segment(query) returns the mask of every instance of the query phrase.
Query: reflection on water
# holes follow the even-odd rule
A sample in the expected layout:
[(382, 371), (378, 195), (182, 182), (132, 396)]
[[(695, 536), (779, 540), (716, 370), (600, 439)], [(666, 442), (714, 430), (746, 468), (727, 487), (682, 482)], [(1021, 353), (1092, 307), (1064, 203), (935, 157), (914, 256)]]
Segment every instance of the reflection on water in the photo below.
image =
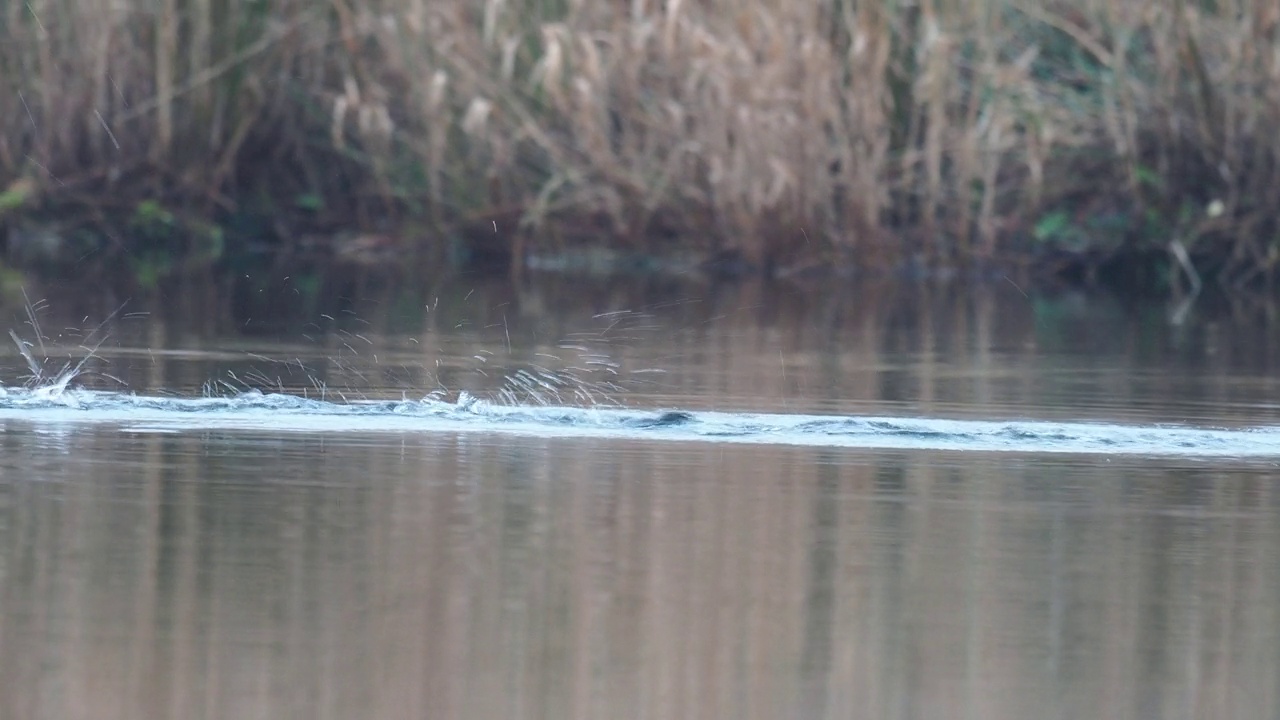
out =
[[(528, 381), (513, 380), (515, 371), (548, 371), (578, 384), (557, 398), (566, 405), (598, 402), (701, 409), (1017, 419), (1034, 418), (1239, 425), (1280, 419), (1279, 307), (1262, 302), (1214, 306), (1206, 299), (1178, 325), (1171, 306), (1067, 293), (1025, 296), (1011, 284), (925, 287), (848, 282), (807, 288), (577, 281), (514, 287), (504, 282), (457, 279), (436, 285), (356, 284), (370, 294), (357, 300), (325, 292), (303, 305), (289, 275), (232, 292), (185, 292), (170, 298), (78, 294), (71, 289), (31, 289), (48, 303), (40, 317), (50, 372), (96, 351), (81, 382), (100, 388), (193, 395), (259, 389), (338, 399), (419, 397), (433, 388), (529, 403), (558, 400)], [(7, 343), (0, 343), (0, 376), (9, 384), (27, 373), (26, 364)], [(35, 340), (24, 307), (0, 308), (24, 339)]]
[(867, 452), (483, 437), (252, 437), (235, 433), (124, 436), (102, 428), (50, 436), (13, 424), (6, 434), (6, 466), (26, 469), (0, 486), (0, 701), (8, 718), (295, 718), (1041, 717), (1047, 707), (1063, 707), (1063, 717), (1274, 717), (1277, 711), (1280, 512), (1272, 478), (1242, 469), (984, 455)]
[[(111, 423), (62, 425), (7, 417), (0, 431), (0, 718), (735, 718), (1255, 718), (1280, 716), (1280, 474), (1269, 460), (918, 451), (419, 432), (136, 431)], [(1276, 337), (1251, 313), (1195, 317), (1172, 327), (1164, 310), (981, 290), (836, 295), (661, 289), (668, 302), (618, 289), (579, 287), (576, 306), (550, 290), (442, 289), (439, 301), (372, 295), (364, 303), (260, 321), (269, 339), (241, 329), (257, 307), (243, 297), (182, 309), (153, 303), (115, 321), (88, 383), (195, 394), (212, 379), (387, 398), (432, 384), (494, 393), (511, 370), (601, 353), (614, 365), (621, 400), (640, 406), (982, 417), (1063, 417), (1234, 425), (1274, 419)], [(41, 316), (50, 354), (71, 353), (96, 322), (72, 301)], [(25, 364), (15, 353), (4, 359), (5, 378), (17, 378)], [(644, 308), (620, 322), (605, 313)]]

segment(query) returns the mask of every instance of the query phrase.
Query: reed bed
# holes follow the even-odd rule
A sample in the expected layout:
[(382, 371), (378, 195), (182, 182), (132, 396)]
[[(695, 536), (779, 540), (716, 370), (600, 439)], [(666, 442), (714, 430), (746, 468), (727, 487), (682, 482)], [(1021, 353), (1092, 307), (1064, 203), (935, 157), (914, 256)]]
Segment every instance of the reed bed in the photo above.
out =
[(915, 260), (943, 266), (1032, 255), (1112, 257), (1130, 251), (1168, 253), (1170, 267), (1240, 283), (1271, 274), (1280, 258), (1274, 198), (1280, 183), (1280, 7), (1270, 0), (827, 0), (799, 3), (782, 0), (370, 0), (240, 2), (236, 0), (34, 0), (6, 4), (0, 20), (0, 220), (10, 231), (34, 217), (110, 227), (114, 244), (129, 247), (139, 223), (203, 217), (237, 233), (289, 243), (317, 228), (425, 226), (422, 243), (499, 241), (512, 254), (589, 244), (653, 253), (675, 250), (738, 257), (760, 268), (835, 261), (869, 264)]

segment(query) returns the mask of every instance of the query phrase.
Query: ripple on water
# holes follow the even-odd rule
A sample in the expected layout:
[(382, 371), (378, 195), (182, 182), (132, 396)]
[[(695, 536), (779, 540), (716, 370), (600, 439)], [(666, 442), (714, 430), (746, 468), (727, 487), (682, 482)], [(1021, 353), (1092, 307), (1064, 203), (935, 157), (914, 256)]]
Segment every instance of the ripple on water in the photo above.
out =
[(518, 406), (495, 404), (464, 395), (453, 402), (437, 399), (338, 403), (285, 394), (253, 392), (223, 397), (166, 397), (61, 388), (24, 389), (4, 388), (0, 395), (0, 419), (46, 423), (116, 423), (133, 430), (216, 428), (266, 429), (281, 432), (345, 432), (350, 431), (515, 433), (524, 435), (624, 437), (693, 442), (737, 442), (842, 447), (1072, 453), (1114, 453), (1192, 456), (1280, 456), (1280, 430), (1273, 428), (1218, 429), (1183, 426), (1146, 426), (1095, 423), (1009, 422), (923, 418), (856, 417), (631, 409), (615, 407)]

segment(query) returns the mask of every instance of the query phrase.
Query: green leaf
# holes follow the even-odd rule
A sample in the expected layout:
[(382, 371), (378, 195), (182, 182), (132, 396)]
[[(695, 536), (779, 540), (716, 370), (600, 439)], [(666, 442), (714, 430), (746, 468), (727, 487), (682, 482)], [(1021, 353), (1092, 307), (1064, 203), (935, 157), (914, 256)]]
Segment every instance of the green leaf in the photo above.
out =
[(1061, 238), (1070, 226), (1070, 216), (1064, 211), (1054, 211), (1042, 217), (1033, 228), (1033, 235), (1036, 240), (1043, 242)]
[(1163, 180), (1155, 171), (1145, 166), (1139, 165), (1134, 168), (1134, 175), (1139, 183), (1158, 190), (1163, 188)]
[(12, 210), (24, 207), (34, 200), (37, 189), (36, 183), (28, 178), (19, 178), (7, 186), (0, 194), (0, 215)]
[(134, 219), (136, 223), (143, 226), (160, 225), (169, 226), (173, 225), (175, 219), (173, 214), (165, 209), (155, 200), (146, 200), (139, 203), (135, 210)]
[(323, 209), (324, 204), (323, 199), (320, 195), (313, 193), (306, 193), (297, 196), (295, 199), (295, 206), (300, 209), (311, 211), (318, 211)]

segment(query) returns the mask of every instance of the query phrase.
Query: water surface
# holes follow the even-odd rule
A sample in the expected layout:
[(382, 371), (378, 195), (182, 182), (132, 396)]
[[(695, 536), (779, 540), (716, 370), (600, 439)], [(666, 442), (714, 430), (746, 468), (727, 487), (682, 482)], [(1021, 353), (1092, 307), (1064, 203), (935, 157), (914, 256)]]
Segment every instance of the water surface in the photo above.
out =
[[(416, 291), (394, 286), (308, 307), (279, 278), (263, 286), (187, 294), (181, 302), (133, 299), (96, 333), (94, 329), (125, 298), (59, 294), (35, 313), (44, 347), (22, 306), (11, 307), (14, 331), (31, 342), (41, 379), (14, 349), (4, 360), (0, 428), (0, 716), (16, 718), (597, 718), (1274, 717), (1280, 714), (1280, 528), (1274, 332), (1261, 309), (1199, 307), (1178, 324), (1171, 307), (1075, 295), (1023, 294), (1013, 287), (821, 289), (600, 284), (512, 286), (458, 281)], [(48, 383), (89, 354), (66, 389)]]

